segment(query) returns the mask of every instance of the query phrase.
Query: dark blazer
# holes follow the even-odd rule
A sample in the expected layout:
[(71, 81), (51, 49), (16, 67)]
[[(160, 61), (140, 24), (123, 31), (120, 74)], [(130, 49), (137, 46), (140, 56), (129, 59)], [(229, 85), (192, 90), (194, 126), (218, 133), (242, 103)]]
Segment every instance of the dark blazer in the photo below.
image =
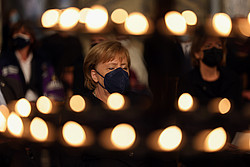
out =
[(17, 100), (23, 97), (24, 97), (24, 93), (20, 82), (14, 79), (10, 78), (6, 78), (2, 76), (0, 76), (0, 88), (7, 104), (13, 100)]
[(28, 89), (30, 89), (36, 93), (39, 96), (45, 95), (49, 97), (53, 97), (56, 100), (60, 101), (64, 99), (64, 89), (61, 83), (56, 79), (53, 66), (46, 60), (44, 58), (41, 54), (35, 51), (31, 53), (33, 53), (33, 57), (31, 61), (31, 77), (29, 83), (26, 82), (25, 79), (24, 75), (18, 60), (16, 56), (15, 57), (15, 52), (10, 50), (5, 52), (1, 53), (0, 64), (0, 71), (1, 75), (7, 78), (12, 78), (17, 80), (21, 84), (22, 88), (21, 88), (25, 94)]
[(201, 105), (207, 105), (209, 101), (215, 98), (219, 97), (223, 98), (227, 98), (231, 100), (235, 103), (236, 103), (238, 107), (240, 107), (242, 102), (241, 91), (242, 93), (242, 84), (240, 79), (238, 75), (232, 71), (226, 68), (220, 68), (220, 76), (218, 80), (213, 82), (208, 82), (202, 79), (199, 68), (195, 68), (189, 72), (181, 77), (178, 84), (178, 94), (177, 92), (178, 97), (183, 93), (190, 93), (190, 94), (198, 99)]

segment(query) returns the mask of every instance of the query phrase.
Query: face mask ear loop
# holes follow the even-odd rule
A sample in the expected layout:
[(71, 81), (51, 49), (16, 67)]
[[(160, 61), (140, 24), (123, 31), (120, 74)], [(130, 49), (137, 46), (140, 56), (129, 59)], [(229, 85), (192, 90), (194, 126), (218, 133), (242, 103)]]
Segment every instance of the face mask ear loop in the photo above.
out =
[[(94, 69), (97, 73), (99, 75), (103, 78), (105, 78), (95, 69)], [(105, 89), (105, 87), (101, 84), (100, 84), (99, 80), (98, 83), (101, 87)]]

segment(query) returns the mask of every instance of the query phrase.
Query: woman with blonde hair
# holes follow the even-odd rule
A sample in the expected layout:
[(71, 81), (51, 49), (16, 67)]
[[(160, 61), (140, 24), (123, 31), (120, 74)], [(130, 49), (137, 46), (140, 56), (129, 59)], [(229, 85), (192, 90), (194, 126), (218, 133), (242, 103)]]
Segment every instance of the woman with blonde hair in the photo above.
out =
[(102, 102), (106, 103), (109, 95), (115, 92), (125, 94), (129, 88), (129, 76), (130, 58), (127, 49), (123, 47), (121, 43), (117, 41), (105, 41), (93, 46), (86, 57), (85, 56), (84, 65), (85, 85), (90, 91), (89, 98), (94, 102), (98, 102), (102, 101)]

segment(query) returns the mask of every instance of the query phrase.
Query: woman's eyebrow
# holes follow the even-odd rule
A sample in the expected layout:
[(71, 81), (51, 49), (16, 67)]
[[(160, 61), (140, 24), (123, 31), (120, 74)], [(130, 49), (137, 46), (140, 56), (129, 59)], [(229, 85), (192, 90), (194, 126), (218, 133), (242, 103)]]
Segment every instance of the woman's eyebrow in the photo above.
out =
[(117, 63), (111, 62), (106, 63), (109, 65), (117, 65)]
[(121, 63), (121, 65), (128, 65), (128, 63)]

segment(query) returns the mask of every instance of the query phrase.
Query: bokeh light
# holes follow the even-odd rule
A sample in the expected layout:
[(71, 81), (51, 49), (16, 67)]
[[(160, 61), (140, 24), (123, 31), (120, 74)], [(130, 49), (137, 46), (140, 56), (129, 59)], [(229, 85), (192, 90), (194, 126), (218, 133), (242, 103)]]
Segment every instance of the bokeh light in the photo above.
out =
[(250, 25), (250, 13), (249, 11), (248, 18), (248, 22)]
[(18, 100), (15, 106), (15, 110), (17, 114), (18, 113), (21, 117), (28, 117), (30, 115), (31, 111), (31, 106), (29, 101), (24, 98), (23, 98), (19, 100)]
[(231, 108), (231, 104), (229, 100), (227, 98), (223, 98), (219, 103), (218, 108), (219, 108), (219, 112), (222, 114), (225, 114), (229, 112)]
[(51, 100), (47, 97), (46, 96), (42, 96), (40, 97), (39, 97), (36, 103), (37, 108), (40, 112), (44, 114), (48, 114), (51, 113), (52, 109), (52, 104)]
[(185, 111), (190, 111), (192, 109), (194, 102), (193, 98), (192, 97), (189, 93), (184, 93), (179, 97), (178, 102), (178, 104), (179, 110), (183, 111), (187, 112)]
[(42, 26), (45, 28), (51, 28), (53, 27), (58, 23), (60, 14), (60, 10), (56, 9), (50, 9), (46, 11), (45, 11), (42, 16), (41, 19)]
[(180, 128), (176, 126), (171, 126), (167, 128), (163, 131), (162, 132), (159, 137), (158, 142), (159, 145), (162, 150), (167, 151), (172, 151), (176, 149), (180, 144), (182, 140), (182, 132)]
[(7, 106), (3, 105), (0, 105), (0, 132), (5, 132), (7, 127), (6, 123), (7, 121), (7, 119), (9, 115), (9, 108), (8, 110)]
[(212, 23), (213, 27), (216, 32), (221, 36), (225, 36), (226, 37), (230, 35), (232, 28), (232, 22), (230, 16), (226, 15), (228, 14), (222, 13), (217, 13), (213, 16)]
[(195, 13), (193, 11), (189, 10), (186, 10), (182, 12), (182, 16), (185, 18), (187, 26), (188, 25), (196, 25), (197, 23), (197, 17)]
[(97, 32), (103, 30), (106, 26), (108, 22), (108, 13), (106, 8), (102, 6), (98, 5), (95, 5), (90, 8), (92, 9), (88, 11), (86, 17), (86, 28), (91, 32)]
[(129, 15), (126, 20), (124, 25), (125, 29), (129, 34), (136, 35), (142, 35), (146, 33), (147, 33), (147, 32), (149, 28), (149, 24), (147, 19), (142, 13), (136, 12), (134, 12), (130, 14)]
[(186, 33), (187, 27), (185, 19), (179, 12), (175, 11), (171, 11), (167, 13), (166, 12), (165, 19), (165, 23), (170, 32), (174, 34), (175, 35), (184, 35)]
[(30, 132), (33, 137), (38, 141), (43, 142), (41, 141), (46, 141), (48, 137), (48, 132), (49, 134), (47, 123), (42, 119), (38, 117), (36, 117), (31, 121), (30, 128)]
[(79, 95), (75, 95), (71, 97), (69, 103), (72, 110), (76, 112), (82, 112), (85, 108), (85, 101), (83, 97)]
[(237, 25), (239, 32), (243, 35), (247, 37), (250, 37), (250, 24), (246, 18), (238, 18), (237, 21)]
[(115, 110), (119, 110), (123, 108), (125, 103), (125, 99), (124, 98), (121, 94), (117, 93), (113, 93), (108, 97), (107, 102), (107, 104), (110, 109)]
[(232, 142), (232, 144), (236, 145), (240, 150), (246, 151), (250, 151), (250, 132), (248, 129), (247, 131), (239, 132), (237, 132)]
[(225, 131), (222, 127), (220, 127), (215, 129), (209, 133), (205, 140), (204, 146), (204, 151), (209, 152), (214, 152), (218, 151), (222, 149), (226, 143), (227, 139), (227, 135)]
[(117, 9), (116, 9), (112, 12), (111, 16), (111, 20), (115, 23), (117, 24), (121, 24), (124, 23), (128, 16), (128, 14), (126, 10), (119, 8)]
[(76, 26), (79, 20), (79, 14), (80, 10), (78, 8), (74, 7), (70, 7), (66, 9), (62, 11), (62, 12), (59, 19), (59, 25), (61, 29), (66, 30), (70, 29)]
[(86, 139), (86, 135), (84, 130), (81, 125), (73, 121), (68, 121), (68, 122), (64, 124), (62, 131), (63, 137), (66, 143), (71, 146), (76, 147), (82, 146), (84, 143)]
[(136, 134), (134, 129), (131, 125), (123, 123), (118, 125), (112, 130), (111, 137), (111, 141), (115, 147), (116, 146), (119, 149), (124, 150), (130, 148), (134, 143), (136, 138)]
[(1, 110), (0, 113), (0, 132), (5, 132), (6, 130), (6, 118), (3, 114)]
[(22, 137), (24, 129), (23, 121), (22, 120), (16, 113), (12, 112), (9, 116), (7, 120), (7, 127), (9, 131), (13, 136), (18, 137)]
[(91, 9), (89, 8), (84, 8), (80, 10), (79, 15), (79, 22), (82, 23), (86, 23), (86, 17), (88, 13)]
[(0, 111), (6, 119), (7, 119), (9, 115), (9, 111), (8, 107), (4, 105), (0, 105)]

